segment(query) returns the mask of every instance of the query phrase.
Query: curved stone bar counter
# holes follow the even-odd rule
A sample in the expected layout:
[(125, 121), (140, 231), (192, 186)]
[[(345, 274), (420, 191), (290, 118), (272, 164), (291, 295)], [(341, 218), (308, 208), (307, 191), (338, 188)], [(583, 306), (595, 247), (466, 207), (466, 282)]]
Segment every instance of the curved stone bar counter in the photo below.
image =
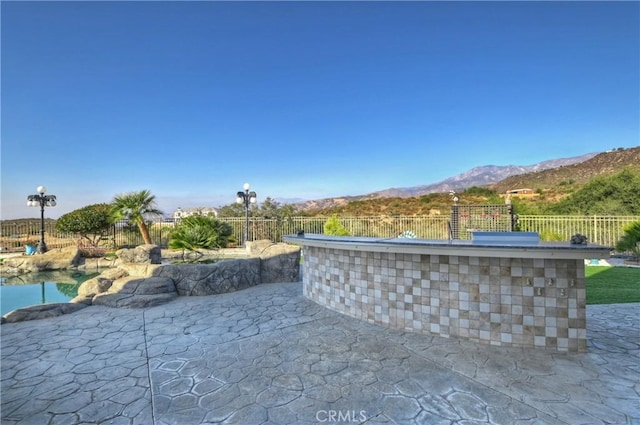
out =
[(584, 259), (609, 258), (610, 248), (604, 246), (532, 241), (525, 233), (514, 232), (505, 234), (489, 233), (472, 241), (451, 241), (391, 238), (341, 237), (313, 234), (284, 236), (285, 242), (303, 246), (303, 292), (306, 297), (326, 307), (361, 320), (387, 327), (448, 337), (456, 337), (494, 345), (539, 348), (573, 352), (586, 351), (586, 300)]

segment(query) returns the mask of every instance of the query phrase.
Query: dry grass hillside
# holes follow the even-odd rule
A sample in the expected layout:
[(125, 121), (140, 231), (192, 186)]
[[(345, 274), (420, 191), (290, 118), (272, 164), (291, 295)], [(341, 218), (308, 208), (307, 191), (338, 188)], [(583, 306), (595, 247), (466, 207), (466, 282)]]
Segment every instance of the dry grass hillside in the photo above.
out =
[(640, 146), (632, 148), (616, 150), (599, 154), (588, 160), (577, 164), (509, 177), (495, 184), (489, 186), (489, 188), (499, 193), (504, 193), (508, 190), (527, 188), (546, 194), (548, 198), (561, 198), (581, 187), (594, 177), (604, 175), (614, 174), (628, 167), (640, 172)]
[[(588, 160), (577, 164), (509, 177), (497, 183), (488, 186), (486, 191), (465, 192), (460, 194), (460, 204), (504, 203), (503, 199), (499, 198), (497, 194), (502, 194), (509, 190), (527, 188), (532, 189), (543, 196), (520, 201), (530, 205), (554, 203), (579, 189), (595, 177), (615, 174), (629, 168), (640, 174), (640, 146), (632, 148), (615, 150), (599, 154)], [(362, 198), (341, 198), (319, 201), (311, 208), (304, 208), (307, 215), (346, 215), (351, 216), (374, 215), (416, 215), (447, 214), (451, 204), (450, 196), (446, 193), (433, 193), (428, 195), (407, 198), (387, 197), (370, 199)]]

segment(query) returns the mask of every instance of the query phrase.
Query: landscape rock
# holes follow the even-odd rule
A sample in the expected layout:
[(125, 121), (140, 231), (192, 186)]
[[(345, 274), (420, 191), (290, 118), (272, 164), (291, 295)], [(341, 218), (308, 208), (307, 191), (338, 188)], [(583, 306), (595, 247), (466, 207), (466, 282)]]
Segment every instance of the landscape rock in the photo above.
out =
[(78, 297), (85, 298), (91, 298), (97, 294), (108, 291), (114, 280), (129, 275), (126, 271), (117, 267), (116, 269), (109, 269), (103, 272), (99, 275), (82, 283), (78, 289)]
[(124, 270), (127, 274), (131, 276), (148, 277), (153, 275), (156, 268), (160, 267), (162, 266), (158, 264), (142, 263), (123, 263), (118, 266), (118, 269)]
[(123, 267), (116, 267), (118, 268), (114, 268), (108, 269), (103, 271), (100, 276), (106, 279), (108, 279), (115, 280), (132, 274), (125, 268)]
[(284, 244), (273, 244), (268, 246), (263, 249), (260, 255), (261, 263), (261, 283), (294, 282), (300, 280), (300, 265), (301, 247), (294, 245)]
[(198, 296), (218, 294), (244, 289), (261, 283), (260, 276), (260, 258), (248, 258), (246, 259), (237, 259), (223, 260), (213, 264), (185, 264), (161, 266), (154, 271), (155, 276), (170, 278), (174, 282), (179, 295)]
[(118, 267), (105, 270), (100, 275), (88, 280), (80, 285), (77, 296), (68, 303), (38, 305), (17, 310), (4, 316), (1, 322), (13, 322), (51, 317), (72, 312), (93, 304), (111, 307), (140, 308), (159, 305), (168, 302), (179, 295), (192, 296), (212, 295), (236, 291), (263, 283), (299, 281), (300, 253), (300, 246), (285, 244), (274, 244), (268, 241), (258, 241), (253, 247), (255, 253), (261, 253), (252, 257), (226, 259), (210, 264), (182, 264), (164, 265), (152, 263), (160, 251), (155, 245), (146, 245), (140, 251), (130, 250), (119, 259), (128, 258), (140, 261), (136, 263), (121, 262)]
[(96, 270), (115, 267), (118, 261), (118, 258), (110, 258), (98, 257), (90, 258), (82, 257), (78, 265), (78, 269), (82, 269), (88, 271), (94, 269)]
[(92, 305), (94, 294), (92, 295), (79, 295), (69, 300), (69, 303), (78, 304), (84, 304), (88, 306)]
[(158, 305), (166, 302), (174, 298), (178, 295), (173, 280), (162, 277), (151, 277), (147, 278), (134, 276), (126, 276), (115, 280), (106, 292), (100, 293), (93, 297), (92, 304), (113, 307), (118, 307), (137, 308)]
[(13, 276), (31, 272), (66, 269), (77, 267), (81, 262), (82, 258), (77, 246), (71, 246), (69, 247), (52, 249), (42, 254), (16, 256), (5, 259), (2, 265), (2, 276)]
[(222, 249), (199, 249), (198, 251), (163, 249), (162, 252), (162, 260), (166, 262), (194, 262), (212, 260), (230, 259), (237, 258), (247, 258), (251, 256), (245, 248), (226, 248)]
[(1, 320), (1, 323), (14, 323), (24, 321), (43, 319), (60, 316), (60, 315), (72, 313), (88, 306), (87, 305), (78, 303), (52, 303), (48, 304), (36, 305), (15, 310), (4, 315)]
[(178, 295), (174, 293), (170, 294), (144, 295), (136, 294), (122, 294), (118, 293), (114, 294), (105, 293), (94, 296), (92, 303), (95, 305), (100, 305), (119, 308), (142, 308), (160, 305), (172, 300)]
[(175, 292), (176, 290), (173, 280), (169, 278), (161, 277), (148, 277), (148, 278), (132, 276), (128, 276), (115, 280), (107, 292), (108, 293), (118, 293), (144, 295), (151, 295)]
[(116, 263), (117, 259), (98, 258), (86, 258), (82, 256), (82, 252), (75, 247), (58, 248), (52, 249), (43, 254), (25, 255), (27, 254), (18, 255), (5, 258), (0, 265), (0, 275), (5, 278), (19, 276), (33, 272), (51, 271), (62, 270), (75, 269), (88, 271), (114, 267)]
[(116, 251), (116, 255), (120, 261), (118, 263), (137, 263), (160, 264), (162, 256), (161, 248), (159, 246), (151, 244), (138, 245), (134, 248), (127, 248)]

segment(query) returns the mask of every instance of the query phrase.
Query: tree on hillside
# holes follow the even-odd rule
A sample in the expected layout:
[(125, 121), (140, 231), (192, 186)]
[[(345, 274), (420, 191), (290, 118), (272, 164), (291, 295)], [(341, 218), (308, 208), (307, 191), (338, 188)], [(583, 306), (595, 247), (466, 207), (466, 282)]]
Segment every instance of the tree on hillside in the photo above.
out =
[(480, 196), (490, 197), (494, 196), (498, 196), (497, 192), (494, 190), (485, 187), (473, 186), (472, 187), (465, 189), (461, 194)]
[(126, 219), (136, 224), (146, 245), (152, 243), (148, 228), (145, 215), (161, 215), (163, 212), (156, 208), (155, 196), (148, 190), (143, 190), (138, 192), (132, 192), (116, 195), (111, 204), (111, 217), (114, 222), (121, 220)]
[[(243, 204), (239, 204), (235, 202), (221, 207), (218, 210), (218, 217), (243, 217), (245, 214), (245, 208)], [(250, 216), (251, 214), (251, 208), (250, 210)]]
[(548, 204), (540, 201), (540, 199), (536, 200), (532, 200), (516, 198), (512, 198), (511, 203), (513, 207), (515, 213), (519, 215), (543, 215), (547, 212)]
[(261, 204), (256, 214), (264, 218), (279, 218), (279, 214), (280, 204), (276, 201), (270, 197), (267, 197)]
[(598, 176), (592, 179), (580, 189), (561, 201), (549, 208), (552, 213), (558, 214), (611, 215), (640, 215), (640, 174), (629, 169), (626, 169), (616, 174), (604, 176)]
[(58, 232), (72, 233), (78, 235), (81, 241), (86, 240), (91, 246), (96, 247), (100, 243), (101, 239), (107, 235), (112, 225), (110, 218), (110, 205), (104, 203), (89, 205), (84, 207), (63, 215), (56, 221), (55, 228)]
[[(267, 197), (259, 206), (255, 204), (250, 205), (250, 216), (253, 216), (267, 218), (286, 218), (295, 215), (297, 212), (294, 206), (289, 204), (283, 205), (270, 197)], [(218, 210), (218, 217), (243, 217), (245, 214), (245, 206), (242, 204), (233, 203), (222, 207)]]
[(282, 204), (276, 201), (272, 197), (267, 197), (264, 202), (262, 202), (257, 212), (258, 215), (265, 218), (275, 218), (280, 219), (289, 217), (293, 216), (296, 212), (295, 207), (289, 204)]

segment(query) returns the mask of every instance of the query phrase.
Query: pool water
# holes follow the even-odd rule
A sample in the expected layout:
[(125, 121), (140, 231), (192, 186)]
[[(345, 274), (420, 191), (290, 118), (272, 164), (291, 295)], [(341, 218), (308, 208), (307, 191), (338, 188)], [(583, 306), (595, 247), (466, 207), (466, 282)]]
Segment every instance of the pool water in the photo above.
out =
[(41, 304), (67, 302), (76, 296), (80, 284), (93, 277), (97, 276), (99, 272), (93, 271), (89, 273), (78, 271), (57, 271), (51, 272), (29, 273), (21, 276), (5, 278), (0, 278), (0, 316), (16, 309)]

